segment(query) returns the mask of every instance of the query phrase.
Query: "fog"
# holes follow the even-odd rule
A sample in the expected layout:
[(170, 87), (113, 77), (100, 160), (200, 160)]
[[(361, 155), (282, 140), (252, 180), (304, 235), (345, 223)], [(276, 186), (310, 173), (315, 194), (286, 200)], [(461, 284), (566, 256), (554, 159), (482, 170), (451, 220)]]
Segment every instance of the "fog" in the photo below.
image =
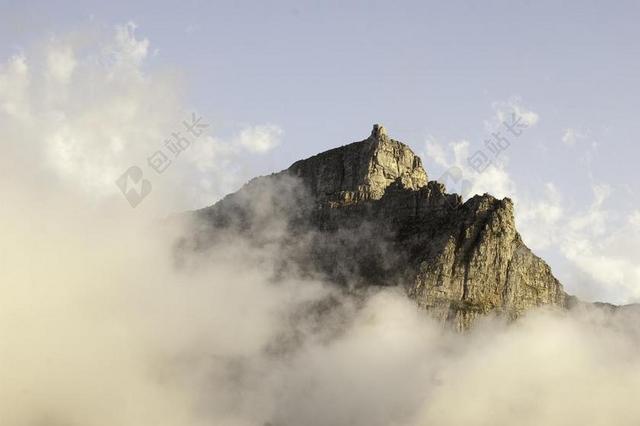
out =
[[(398, 288), (371, 292), (363, 297), (350, 297), (326, 283), (273, 274), (279, 255), (267, 245), (256, 246), (239, 236), (227, 236), (221, 244), (190, 256), (188, 263), (175, 264), (175, 237), (189, 231), (189, 222), (154, 220), (133, 215), (113, 199), (97, 204), (50, 181), (46, 187), (32, 188), (28, 180), (2, 180), (2, 276), (0, 287), (0, 417), (6, 425), (202, 425), (290, 425), (563, 424), (634, 424), (640, 415), (635, 399), (640, 391), (639, 318), (632, 313), (611, 314), (589, 309), (567, 313), (540, 310), (511, 325), (489, 318), (464, 335), (446, 329), (419, 310)], [(276, 217), (273, 229), (282, 232)]]
[[(0, 164), (0, 258), (0, 424), (16, 426), (265, 425), (515, 425), (633, 425), (640, 417), (640, 336), (639, 317), (632, 309), (615, 313), (586, 308), (568, 312), (539, 310), (509, 325), (496, 318), (486, 318), (465, 334), (454, 332), (433, 321), (396, 287), (350, 296), (328, 283), (279, 270), (281, 253), (268, 244), (257, 245), (240, 235), (228, 234), (208, 250), (182, 252), (178, 263), (175, 250), (178, 237), (195, 231), (183, 215), (167, 221), (167, 204), (179, 210), (185, 193), (155, 203), (151, 198), (133, 210), (118, 193), (97, 191), (98, 184), (86, 186), (85, 173), (98, 174), (104, 162), (115, 170), (128, 165), (126, 157), (110, 157), (95, 149), (80, 150), (79, 160), (86, 166), (80, 172), (64, 173), (43, 154), (53, 143), (28, 127), (35, 111), (16, 116), (15, 109), (3, 112), (1, 123), (6, 132)], [(264, 216), (261, 226), (276, 236), (286, 232), (278, 217)], [(144, 153), (146, 137), (132, 141)], [(116, 190), (111, 174), (104, 179)], [(12, 105), (22, 105), (17, 94)], [(46, 125), (55, 130), (55, 120)]]

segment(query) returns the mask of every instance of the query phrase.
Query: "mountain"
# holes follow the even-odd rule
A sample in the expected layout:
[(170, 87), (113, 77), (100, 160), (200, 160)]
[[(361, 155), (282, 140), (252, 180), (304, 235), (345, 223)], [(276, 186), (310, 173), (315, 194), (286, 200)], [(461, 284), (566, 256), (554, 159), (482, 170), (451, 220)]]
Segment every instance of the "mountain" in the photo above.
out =
[(409, 297), (437, 318), (451, 322), (459, 329), (468, 328), (479, 315), (494, 313), (514, 319), (533, 307), (544, 305), (565, 307), (574, 299), (567, 295), (547, 264), (528, 249), (516, 229), (512, 202), (509, 198), (497, 199), (488, 194), (477, 195), (464, 202), (459, 195), (446, 192), (443, 184), (429, 180), (420, 158), (406, 145), (388, 137), (383, 126), (376, 125), (367, 139), (336, 148), (296, 162), (284, 171), (252, 180), (236, 193), (227, 196), (212, 206), (193, 212), (199, 226), (192, 243), (200, 249), (221, 240), (230, 232), (243, 235), (256, 244), (270, 249), (279, 258), (279, 272), (319, 277), (351, 291), (372, 286), (401, 286)]

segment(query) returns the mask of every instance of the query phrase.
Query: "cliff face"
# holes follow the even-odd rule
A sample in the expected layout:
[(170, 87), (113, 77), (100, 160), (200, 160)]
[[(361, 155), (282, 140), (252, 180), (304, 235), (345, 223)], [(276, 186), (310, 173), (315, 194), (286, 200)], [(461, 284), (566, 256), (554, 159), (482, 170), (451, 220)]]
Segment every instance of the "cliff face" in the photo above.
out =
[(301, 178), (304, 184), (309, 188), (311, 195), (321, 202), (328, 202), (333, 208), (367, 200), (379, 200), (392, 183), (399, 182), (404, 188), (416, 190), (426, 185), (428, 181), (427, 175), (422, 166), (421, 160), (405, 145), (388, 137), (383, 127), (375, 125), (369, 139), (331, 150), (293, 164), (287, 172), (293, 176)]
[[(249, 235), (256, 241), (277, 246), (282, 260), (282, 268), (304, 274), (320, 274), (325, 279), (350, 288), (375, 285), (401, 285), (415, 302), (440, 319), (453, 322), (459, 329), (467, 328), (479, 315), (494, 312), (514, 319), (530, 308), (542, 305), (566, 306), (568, 298), (547, 264), (525, 246), (515, 228), (512, 202), (508, 199), (499, 200), (487, 194), (477, 195), (463, 203), (458, 194), (448, 194), (442, 184), (428, 180), (420, 159), (405, 145), (388, 137), (382, 127), (376, 125), (369, 138), (296, 162), (288, 169), (273, 175), (255, 179), (240, 190), (212, 206), (195, 212), (203, 226), (196, 238), (198, 246), (207, 245), (222, 230), (229, 229)], [(280, 233), (267, 232), (274, 218), (278, 218)]]

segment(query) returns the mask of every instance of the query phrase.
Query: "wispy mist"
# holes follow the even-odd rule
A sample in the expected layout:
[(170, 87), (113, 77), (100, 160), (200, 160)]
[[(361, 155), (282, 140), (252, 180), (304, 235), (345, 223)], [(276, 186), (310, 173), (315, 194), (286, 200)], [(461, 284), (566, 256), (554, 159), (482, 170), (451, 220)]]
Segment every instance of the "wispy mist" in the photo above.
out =
[[(282, 271), (282, 252), (270, 244), (257, 244), (243, 235), (228, 234), (206, 250), (181, 250), (181, 262), (177, 262), (175, 246), (180, 237), (201, 230), (185, 219), (163, 220), (171, 197), (145, 204), (145, 210), (132, 209), (115, 190), (96, 190), (129, 164), (127, 155), (90, 144), (94, 121), (47, 120), (47, 129), (28, 130), (34, 116), (20, 92), (2, 89), (3, 112), (0, 121), (8, 133), (0, 161), (0, 232), (0, 424), (21, 426), (262, 425), (533, 425), (635, 425), (640, 414), (636, 399), (640, 391), (640, 316), (633, 311), (610, 312), (586, 308), (568, 313), (539, 310), (510, 325), (489, 317), (464, 335), (448, 330), (417, 308), (399, 287), (372, 290), (354, 297), (318, 278), (304, 278), (295, 271)], [(268, 203), (255, 203), (263, 234), (282, 237), (286, 230)], [(123, 119), (116, 107), (113, 129), (124, 119), (134, 135), (149, 124), (142, 115)], [(63, 77), (67, 96), (79, 93), (68, 68), (57, 64), (55, 78)], [(3, 79), (13, 72), (29, 75), (29, 63), (17, 57), (4, 69)], [(129, 53), (136, 59), (146, 45), (133, 44)], [(109, 127), (98, 132), (108, 144)], [(176, 206), (184, 201), (184, 193), (176, 193)], [(135, 99), (147, 91), (126, 92)], [(63, 146), (74, 146), (71, 157)]]

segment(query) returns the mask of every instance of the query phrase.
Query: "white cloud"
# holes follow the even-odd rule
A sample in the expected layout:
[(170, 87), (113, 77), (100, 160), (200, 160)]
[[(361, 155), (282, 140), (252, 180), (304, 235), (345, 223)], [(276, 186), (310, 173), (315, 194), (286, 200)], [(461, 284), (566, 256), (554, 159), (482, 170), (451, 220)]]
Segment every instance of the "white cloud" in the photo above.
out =
[(640, 231), (640, 210), (635, 210), (630, 214), (628, 218), (628, 222), (636, 231)]
[[(426, 142), (424, 157), (430, 165), (434, 163), (442, 168), (440, 175), (431, 175), (430, 179), (438, 180), (445, 185), (448, 191), (459, 193), (465, 198), (478, 194), (489, 193), (499, 198), (516, 196), (516, 187), (507, 170), (508, 158), (503, 151), (498, 158), (493, 157), (481, 146), (473, 150), (469, 142), (465, 140), (450, 142), (446, 145), (431, 138)], [(470, 166), (470, 160), (478, 151), (482, 151), (486, 160), (483, 164), (481, 170)], [(456, 168), (456, 173), (451, 173), (452, 168)]]
[(77, 63), (73, 49), (68, 45), (53, 45), (47, 53), (47, 72), (49, 77), (61, 83), (67, 83), (70, 79), (72, 74), (76, 67)]
[(516, 186), (507, 169), (507, 166), (504, 162), (496, 165), (490, 166), (482, 173), (476, 173), (471, 192), (473, 194), (480, 194), (489, 193), (498, 198), (508, 197), (513, 199), (517, 198)]
[(582, 271), (602, 286), (600, 292), (594, 297), (609, 300), (613, 297), (616, 303), (625, 303), (640, 301), (640, 231), (634, 223), (636, 217), (634, 212), (624, 220), (620, 220), (613, 212), (607, 210), (604, 202), (610, 193), (610, 187), (594, 187), (594, 203), (586, 212), (569, 220), (561, 247), (566, 256)]
[[(96, 195), (114, 193), (117, 189), (113, 182), (127, 167), (152, 151), (154, 144), (161, 143), (164, 122), (179, 122), (181, 107), (177, 101), (177, 85), (170, 81), (159, 81), (152, 75), (144, 76), (139, 68), (148, 44), (147, 40), (139, 41), (135, 38), (133, 23), (115, 28), (115, 33), (102, 35), (93, 45), (81, 45), (88, 53), (78, 57), (80, 38), (52, 38), (39, 49), (34, 49), (11, 59), (0, 70), (0, 102), (6, 115), (0, 115), (0, 122), (4, 129), (20, 135), (22, 143), (32, 147), (37, 154), (45, 157), (48, 166), (71, 185)], [(123, 61), (92, 61), (90, 55), (104, 55), (103, 46), (108, 46), (108, 54), (127, 59), (128, 67), (122, 68)]]
[[(169, 158), (170, 166), (160, 175), (147, 165), (147, 159), (160, 150), (166, 150), (165, 142), (176, 130), (186, 134), (182, 122), (189, 119), (193, 111), (185, 106), (182, 99), (182, 85), (168, 73), (146, 71), (144, 67), (150, 48), (149, 39), (137, 35), (135, 23), (115, 26), (112, 31), (86, 37), (81, 34), (50, 38), (37, 49), (32, 49), (11, 58), (0, 66), (0, 124), (6, 134), (16, 135), (13, 139), (33, 150), (33, 155), (41, 157), (51, 173), (76, 189), (90, 194), (97, 199), (120, 194), (114, 182), (130, 166), (137, 165), (143, 169), (145, 178), (152, 180), (153, 190), (141, 209), (148, 203), (160, 203), (172, 210), (200, 207), (213, 201), (238, 186), (250, 176), (248, 171), (238, 169), (245, 159), (247, 150), (254, 154), (263, 154), (277, 145), (283, 132), (277, 125), (248, 126), (231, 139), (225, 140), (205, 134), (199, 138), (191, 138), (191, 146), (177, 157)], [(203, 122), (211, 122), (213, 118), (204, 116)]]
[(12, 56), (5, 65), (0, 65), (0, 104), (2, 111), (13, 119), (26, 119), (30, 111), (28, 103), (27, 95), (30, 83), (29, 67), (24, 54)]
[(580, 141), (585, 139), (588, 137), (588, 133), (582, 131), (574, 128), (569, 127), (565, 129), (562, 138), (563, 143), (569, 146), (573, 146)]
[[(508, 197), (516, 199), (516, 186), (508, 171), (509, 158), (507, 154), (513, 135), (507, 135), (505, 124), (514, 125), (514, 118), (522, 127), (515, 126), (515, 131), (522, 132), (538, 123), (539, 115), (524, 105), (520, 97), (514, 96), (505, 101), (497, 101), (491, 104), (495, 115), (484, 123), (486, 132), (485, 143), (472, 144), (466, 140), (450, 142), (446, 144), (437, 141), (434, 137), (430, 136), (426, 142), (424, 157), (445, 169), (439, 174), (444, 178), (451, 175), (446, 170), (453, 167), (463, 176), (456, 182), (443, 182), (450, 192), (463, 192), (463, 196), (471, 196), (477, 194), (489, 193), (499, 198)], [(506, 138), (506, 142), (494, 139), (501, 136)], [(437, 180), (438, 176), (430, 176)]]
[(135, 23), (130, 21), (127, 24), (116, 27), (116, 33), (114, 43), (109, 49), (113, 49), (110, 52), (116, 58), (123, 63), (128, 63), (134, 65), (139, 65), (144, 61), (147, 56), (150, 43), (148, 39), (138, 39), (135, 34), (137, 26)]
[(265, 153), (270, 151), (279, 145), (283, 130), (278, 126), (271, 124), (264, 125), (258, 125), (245, 128), (240, 133), (237, 138), (238, 143), (251, 152), (258, 153)]
[(438, 143), (433, 136), (428, 136), (426, 143), (425, 153), (425, 157), (431, 160), (437, 165), (445, 167), (450, 167), (447, 159), (447, 155), (445, 150), (442, 144)]
[(579, 232), (584, 231), (594, 236), (602, 236), (606, 231), (606, 225), (609, 213), (603, 209), (604, 201), (611, 195), (611, 188), (607, 185), (601, 184), (592, 186), (594, 200), (590, 208), (584, 213), (569, 218), (568, 223), (570, 230)]
[(576, 142), (578, 135), (577, 137), (577, 132), (575, 129), (571, 128), (567, 128), (564, 132), (562, 138), (562, 142), (567, 145), (574, 145)]
[(640, 214), (633, 212), (621, 220), (617, 214), (607, 209), (607, 202), (613, 193), (611, 186), (601, 184), (593, 186), (593, 202), (585, 209), (571, 208), (553, 184), (549, 183), (544, 197), (540, 199), (523, 198), (517, 205), (516, 219), (525, 241), (533, 250), (552, 249), (568, 260), (575, 270), (569, 275), (570, 282), (563, 283), (576, 291), (579, 296), (592, 300), (603, 300), (616, 303), (627, 303), (640, 300), (640, 227)]
[(487, 132), (492, 132), (502, 126), (505, 122), (510, 123), (514, 113), (516, 118), (522, 118), (528, 127), (533, 127), (539, 122), (539, 115), (524, 104), (520, 96), (513, 96), (505, 101), (496, 101), (492, 103), (492, 107), (496, 116), (490, 120), (485, 122), (485, 128)]
[(562, 197), (556, 186), (552, 183), (548, 182), (545, 186), (542, 198), (531, 200), (526, 197), (522, 197), (516, 205), (517, 211), (516, 218), (518, 222), (520, 232), (524, 235), (527, 243), (534, 249), (545, 249), (557, 243), (558, 234), (557, 230), (559, 222), (563, 219), (564, 213)]

